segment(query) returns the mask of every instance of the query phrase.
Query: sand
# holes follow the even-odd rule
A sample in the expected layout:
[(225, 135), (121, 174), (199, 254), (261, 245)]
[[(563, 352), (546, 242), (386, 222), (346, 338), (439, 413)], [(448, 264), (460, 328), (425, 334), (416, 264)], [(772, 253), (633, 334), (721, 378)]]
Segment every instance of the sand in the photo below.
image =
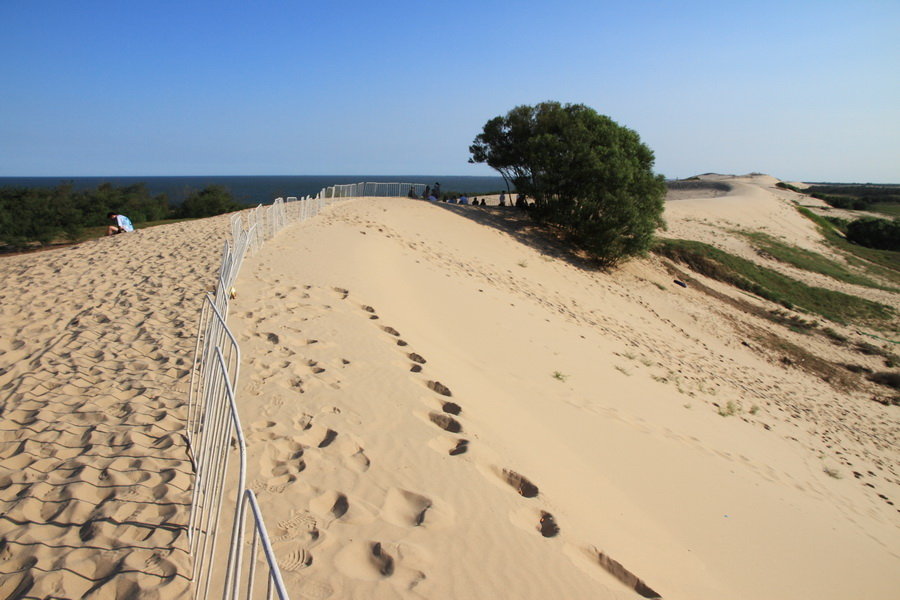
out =
[[(451, 206), (404, 199), (342, 200), (311, 221), (290, 226), (244, 262), (229, 320), (245, 355), (238, 397), (250, 458), (250, 485), (257, 492), (291, 598), (812, 598), (892, 597), (900, 587), (897, 440), (899, 409), (870, 401), (880, 390), (860, 377), (849, 390), (837, 390), (750, 337), (773, 331), (823, 357), (879, 367), (878, 360), (791, 332), (735, 309), (729, 297), (769, 310), (768, 304), (695, 275), (720, 298), (674, 284), (671, 264), (654, 257), (637, 260), (612, 273), (597, 271), (537, 235), (514, 209)], [(184, 531), (190, 468), (179, 436), (189, 362), (200, 293), (210, 283), (228, 220), (221, 218), (168, 226), (62, 251), (0, 259), (3, 282), (3, 486), (1, 596), (31, 577), (30, 596), (140, 593), (145, 597), (180, 597), (189, 568)], [(704, 240), (764, 262), (731, 229), (761, 230), (822, 250), (813, 225), (794, 215), (791, 192), (774, 188), (774, 177), (709, 177), (730, 184), (727, 194), (685, 194), (667, 204), (668, 235)], [(109, 277), (116, 260), (126, 260), (130, 286)], [(835, 325), (853, 339), (873, 339)]]
[(149, 229), (48, 252), (0, 257), (0, 391), (0, 598), (170, 598), (183, 597), (189, 590), (186, 530), (192, 473), (181, 434), (202, 292), (213, 282), (221, 245), (228, 230), (227, 216)]

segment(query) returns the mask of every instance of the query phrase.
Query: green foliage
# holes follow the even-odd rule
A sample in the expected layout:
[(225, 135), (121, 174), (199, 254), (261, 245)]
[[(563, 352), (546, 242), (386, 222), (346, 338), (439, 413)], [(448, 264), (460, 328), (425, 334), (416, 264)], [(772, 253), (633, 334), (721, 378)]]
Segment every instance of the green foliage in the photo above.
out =
[(776, 183), (776, 187), (793, 191), (799, 193), (804, 193), (804, 190), (790, 184), (780, 181)]
[(811, 197), (822, 200), (831, 206), (837, 208), (851, 210), (866, 210), (870, 207), (869, 203), (862, 199), (851, 196), (847, 196), (817, 193), (810, 193)]
[(867, 277), (855, 273), (842, 264), (832, 260), (820, 254), (781, 241), (763, 232), (740, 232), (746, 237), (758, 248), (777, 260), (794, 266), (801, 269), (825, 275), (844, 282), (863, 286), (892, 291), (900, 291), (880, 284)]
[(228, 188), (218, 185), (211, 185), (199, 191), (190, 193), (183, 203), (176, 212), (177, 216), (181, 218), (202, 218), (239, 210), (245, 207), (236, 202)]
[(657, 242), (653, 249), (655, 253), (687, 265), (693, 270), (789, 308), (796, 307), (839, 323), (853, 322), (862, 323), (890, 320), (894, 315), (891, 307), (855, 296), (822, 288), (813, 287), (742, 258), (725, 252), (707, 244), (688, 240), (664, 239)]
[(797, 207), (800, 213), (815, 223), (828, 244), (844, 252), (848, 262), (864, 269), (869, 273), (876, 276), (885, 278), (895, 284), (900, 284), (900, 252), (870, 248), (849, 242), (830, 222), (803, 207)]
[(900, 185), (878, 184), (816, 184), (808, 187), (803, 192), (824, 200), (830, 203), (830, 198), (840, 202), (848, 199), (855, 200), (867, 205), (883, 203), (900, 203)]
[(900, 203), (883, 202), (881, 203), (871, 205), (869, 211), (876, 212), (891, 217), (900, 217)]
[(151, 196), (144, 183), (118, 187), (105, 182), (95, 189), (76, 191), (71, 184), (65, 183), (52, 188), (0, 188), (0, 248), (15, 250), (39, 244), (47, 244), (64, 240), (77, 241), (88, 235), (103, 235), (109, 223), (106, 216), (110, 212), (120, 213), (129, 217), (138, 229), (148, 222), (156, 222), (176, 217), (184, 218), (210, 216), (244, 208), (235, 202), (227, 189), (215, 185), (191, 194), (183, 206), (172, 211), (165, 194)]
[(560, 226), (575, 243), (593, 255), (605, 266), (612, 266), (631, 256), (643, 253), (650, 247), (655, 230), (664, 225), (662, 217), (665, 188), (663, 177), (652, 174), (653, 153), (640, 139), (637, 133), (620, 125), (586, 106), (546, 102), (533, 106), (521, 106), (488, 121), (469, 149), (472, 163), (485, 163), (495, 169), (520, 192), (535, 200), (529, 212), (536, 220)]
[(872, 248), (895, 251), (900, 251), (900, 218), (896, 218), (891, 221), (878, 218), (862, 218), (849, 223), (847, 227), (847, 239), (857, 244)]
[(851, 220), (845, 218), (830, 216), (826, 216), (823, 218), (827, 221), (837, 229), (846, 235), (846, 230)]

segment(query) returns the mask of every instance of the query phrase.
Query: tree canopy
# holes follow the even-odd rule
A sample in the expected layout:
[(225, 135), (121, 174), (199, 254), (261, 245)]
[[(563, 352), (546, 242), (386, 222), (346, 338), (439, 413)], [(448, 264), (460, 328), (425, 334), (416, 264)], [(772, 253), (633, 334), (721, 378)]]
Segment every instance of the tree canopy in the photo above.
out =
[(860, 245), (885, 250), (900, 251), (900, 217), (892, 220), (868, 217), (856, 220), (848, 224), (846, 235), (847, 239)]
[(64, 239), (75, 241), (83, 237), (85, 228), (104, 227), (108, 224), (107, 213), (112, 212), (125, 214), (136, 224), (172, 218), (201, 218), (246, 208), (234, 200), (230, 190), (221, 186), (209, 186), (199, 191), (192, 191), (181, 205), (171, 207), (165, 194), (152, 196), (144, 183), (118, 187), (106, 182), (91, 190), (75, 190), (71, 183), (63, 183), (51, 188), (0, 187), (0, 250), (13, 250), (28, 247), (35, 242), (45, 244)]
[(663, 176), (653, 174), (654, 155), (634, 131), (619, 125), (609, 118), (584, 105), (545, 102), (534, 106), (518, 106), (505, 115), (490, 119), (470, 147), (470, 162), (487, 164), (496, 170), (519, 191), (534, 199), (530, 212), (535, 219), (561, 226), (577, 244), (592, 254), (604, 265), (612, 266), (631, 256), (645, 252), (651, 245), (654, 232), (665, 224), (662, 217), (665, 188)]

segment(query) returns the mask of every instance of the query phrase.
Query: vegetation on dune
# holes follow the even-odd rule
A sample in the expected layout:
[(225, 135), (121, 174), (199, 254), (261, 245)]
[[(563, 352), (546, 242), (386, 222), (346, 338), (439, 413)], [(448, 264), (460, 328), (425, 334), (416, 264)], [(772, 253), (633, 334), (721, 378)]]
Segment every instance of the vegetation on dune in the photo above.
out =
[(655, 253), (688, 266), (694, 271), (782, 305), (788, 308), (797, 308), (839, 323), (860, 323), (883, 322), (895, 316), (893, 310), (885, 305), (851, 295), (808, 285), (767, 268), (700, 242), (676, 239), (661, 239), (652, 247)]
[(829, 219), (844, 233), (849, 241), (861, 246), (883, 250), (900, 251), (900, 189), (900, 185), (846, 184), (833, 184), (815, 185), (802, 189), (780, 181), (776, 186), (819, 199), (824, 201), (832, 207), (850, 210), (869, 210), (882, 213), (889, 217), (894, 217), (893, 221), (871, 217), (867, 217), (851, 221), (843, 219)]
[(613, 266), (630, 257), (644, 253), (651, 245), (655, 231), (664, 224), (662, 216), (666, 188), (663, 177), (652, 173), (654, 153), (641, 142), (637, 133), (584, 105), (545, 102), (534, 106), (520, 106), (487, 122), (470, 147), (470, 162), (487, 164), (496, 170), (519, 191), (534, 200), (528, 212), (538, 222), (559, 226), (575, 245), (585, 250), (604, 266)]
[(780, 181), (776, 186), (810, 196), (823, 201), (836, 208), (855, 210), (876, 210), (879, 205), (886, 204), (900, 204), (900, 185), (874, 184), (814, 184), (802, 189)]
[(891, 221), (878, 218), (864, 218), (852, 222), (847, 225), (846, 235), (848, 240), (854, 243), (871, 248), (894, 251), (900, 251), (900, 218), (896, 218)]
[(869, 278), (854, 272), (846, 266), (815, 252), (786, 243), (762, 232), (750, 232), (742, 231), (741, 234), (751, 241), (756, 248), (776, 260), (810, 272), (818, 273), (847, 283), (891, 291), (900, 291), (900, 289), (882, 285)]
[(242, 209), (241, 205), (234, 201), (229, 190), (220, 186), (211, 186), (189, 195), (183, 204), (172, 207), (164, 194), (151, 196), (143, 183), (119, 187), (104, 183), (95, 189), (76, 191), (71, 184), (62, 184), (52, 188), (0, 188), (0, 244), (10, 251), (61, 240), (78, 241), (88, 235), (99, 235), (105, 232), (108, 212), (120, 213), (129, 217), (138, 229), (152, 222), (166, 222), (172, 219), (200, 218)]
[(801, 214), (815, 223), (828, 244), (837, 249), (843, 251), (848, 261), (853, 265), (865, 269), (869, 274), (884, 278), (896, 284), (900, 284), (900, 252), (865, 247), (850, 242), (835, 224), (804, 207), (796, 207)]

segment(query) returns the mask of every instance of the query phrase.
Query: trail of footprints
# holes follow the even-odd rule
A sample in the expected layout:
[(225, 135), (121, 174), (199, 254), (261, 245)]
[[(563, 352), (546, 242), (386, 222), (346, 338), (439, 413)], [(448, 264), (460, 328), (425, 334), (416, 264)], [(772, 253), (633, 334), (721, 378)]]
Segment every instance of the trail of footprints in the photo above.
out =
[[(463, 426), (458, 418), (463, 410), (460, 404), (447, 399), (454, 397), (449, 387), (439, 381), (428, 379), (426, 383), (427, 388), (440, 397), (441, 411), (433, 410), (428, 413), (429, 421), (442, 430), (451, 434), (463, 434)], [(599, 567), (604, 569), (625, 585), (643, 597), (650, 598), (662, 598), (659, 594), (633, 573), (603, 552), (592, 546), (585, 550)], [(504, 482), (524, 498), (531, 499), (539, 497), (539, 487), (525, 476), (511, 469), (494, 467), (490, 469)], [(531, 527), (546, 538), (556, 537), (560, 532), (560, 528), (552, 514), (544, 510), (537, 510), (537, 522), (525, 527)], [(449, 456), (457, 456), (467, 453), (470, 441), (462, 437), (455, 437), (452, 442), (452, 446), (448, 451)], [(405, 355), (411, 362), (410, 372), (422, 373), (427, 360), (413, 351)], [(397, 338), (397, 346), (404, 347), (408, 345), (401, 337), (400, 332), (388, 325), (380, 328), (390, 336)], [(375, 309), (367, 305), (362, 305), (363, 310), (369, 313), (372, 320), (378, 319)], [(419, 526), (424, 518), (424, 511), (415, 524)], [(349, 294), (348, 290), (343, 290), (345, 299)], [(527, 511), (528, 516), (531, 517), (531, 511)]]
[[(372, 465), (363, 448), (331, 429), (317, 424), (313, 415), (304, 414), (294, 419), (292, 430), (301, 432), (291, 437), (279, 432), (276, 420), (263, 420), (252, 424), (249, 438), (260, 441), (280, 440), (279, 444), (264, 444), (259, 463), (261, 477), (250, 484), (253, 489), (278, 494), (297, 481), (299, 474), (306, 468), (305, 453), (313, 451), (337, 452), (346, 465), (360, 474)], [(325, 537), (323, 530), (333, 521), (363, 522), (376, 518), (371, 508), (351, 502), (347, 495), (333, 490), (317, 491), (310, 501), (308, 510), (303, 510), (280, 522), (271, 539), (278, 548), (280, 568), (289, 573), (300, 571), (312, 565), (317, 548)], [(395, 340), (396, 346), (409, 362), (410, 372), (423, 375), (424, 385), (430, 392), (428, 422), (451, 436), (437, 439), (430, 446), (453, 457), (467, 454), (471, 441), (463, 436), (462, 406), (454, 400), (451, 389), (439, 381), (424, 377), (427, 360), (420, 354), (408, 350), (408, 344), (394, 327), (383, 325), (379, 329)], [(426, 578), (424, 572), (400, 565), (395, 557), (401, 554), (400, 545), (369, 541), (351, 541), (339, 550), (334, 558), (337, 569), (352, 577), (371, 580), (401, 575), (405, 588), (410, 589)], [(430, 498), (408, 490), (390, 489), (377, 515), (388, 522), (404, 527), (439, 526), (450, 518), (449, 509), (435, 506)], [(582, 550), (598, 565), (645, 598), (660, 598), (643, 581), (607, 555), (591, 546)], [(559, 536), (560, 526), (549, 511), (528, 507), (513, 521), (547, 538)], [(530, 501), (540, 496), (538, 486), (525, 476), (511, 469), (493, 466), (487, 470), (526, 500)], [(334, 591), (324, 582), (307, 579), (302, 582), (301, 596), (312, 598), (329, 598)], [(289, 359), (297, 353), (284, 345), (278, 334), (268, 333), (265, 339), (275, 348), (267, 354)], [(277, 363), (260, 363), (259, 378), (264, 379), (292, 364), (288, 359)], [(313, 377), (321, 376), (327, 370), (309, 358), (305, 363)], [(380, 320), (374, 306), (360, 305), (370, 321)], [(302, 394), (305, 380), (296, 375), (290, 385)], [(349, 289), (331, 288), (343, 302), (350, 297)], [(273, 408), (279, 408), (285, 401), (275, 398), (269, 401)], [(318, 340), (307, 340), (307, 345), (318, 343)], [(351, 364), (345, 358), (342, 365)]]

